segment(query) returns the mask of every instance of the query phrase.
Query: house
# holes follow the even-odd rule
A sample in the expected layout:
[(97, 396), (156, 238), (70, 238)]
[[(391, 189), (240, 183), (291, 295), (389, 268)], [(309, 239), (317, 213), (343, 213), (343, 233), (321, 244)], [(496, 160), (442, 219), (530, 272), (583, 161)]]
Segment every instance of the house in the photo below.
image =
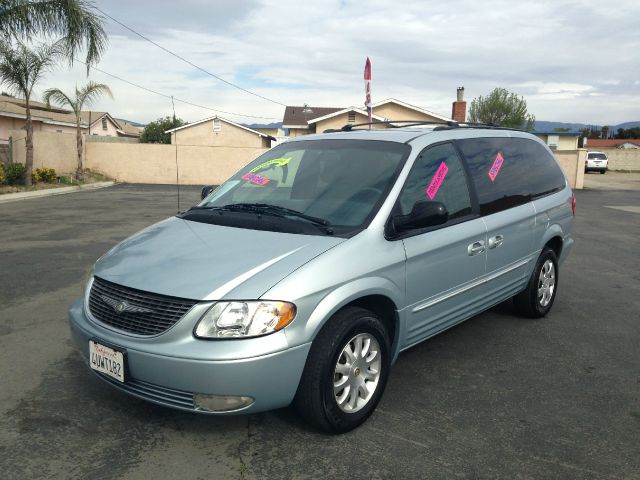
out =
[[(76, 122), (75, 115), (71, 111), (47, 105), (41, 102), (31, 101), (30, 105), (33, 128), (34, 132), (71, 133), (76, 134)], [(107, 112), (82, 111), (81, 116), (81, 128), (83, 133), (102, 136), (138, 138), (141, 133), (141, 129), (125, 121), (115, 119)], [(26, 120), (26, 105), (23, 99), (2, 95), (0, 99), (0, 139), (7, 141), (10, 130), (24, 129)]]
[(640, 139), (587, 139), (585, 146), (590, 149), (609, 149), (613, 148), (624, 149), (640, 149)]
[[(368, 123), (368, 115), (366, 110), (354, 106), (346, 108), (332, 107), (312, 107), (305, 105), (303, 106), (286, 106), (283, 120), (283, 128), (289, 129), (289, 137), (294, 137), (322, 132), (331, 129), (338, 129), (348, 124)], [(391, 98), (375, 103), (372, 107), (372, 118), (374, 122), (409, 120), (436, 122), (465, 121), (466, 107), (463, 97), (464, 87), (459, 87), (458, 92), (458, 100), (454, 103), (452, 111), (452, 118), (447, 117), (397, 99)], [(371, 128), (387, 128), (389, 124), (379, 125), (374, 124)]]
[(271, 148), (271, 142), (276, 139), (270, 135), (261, 132), (223, 118), (218, 116), (214, 116), (172, 129), (165, 132), (171, 134), (171, 143), (175, 145), (214, 147), (245, 148)]
[(579, 132), (556, 132), (558, 131), (546, 132), (542, 131), (540, 132), (534, 131), (533, 134), (537, 136), (553, 150), (578, 150), (578, 139), (583, 135)]

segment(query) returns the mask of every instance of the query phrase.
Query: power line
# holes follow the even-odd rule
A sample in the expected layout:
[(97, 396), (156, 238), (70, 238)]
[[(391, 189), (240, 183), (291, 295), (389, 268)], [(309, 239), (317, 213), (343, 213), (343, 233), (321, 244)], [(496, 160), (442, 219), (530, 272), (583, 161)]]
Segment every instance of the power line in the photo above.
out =
[(271, 99), (242, 87), (226, 80), (215, 74), (210, 72), (180, 55), (168, 49), (140, 33), (116, 19), (99, 8), (94, 8), (113, 21), (129, 31), (175, 57), (206, 74), (230, 86), (262, 99), (285, 107), (286, 105), (276, 100)]
[[(226, 111), (198, 104), (177, 98), (167, 94), (162, 93), (132, 82), (114, 74), (105, 71), (91, 65), (91, 69), (92, 69), (135, 87), (146, 91), (169, 99), (173, 99), (178, 102), (195, 107), (204, 109), (218, 113), (249, 118), (273, 120), (279, 120), (279, 118), (274, 117), (250, 115)], [(74, 58), (74, 60), (82, 64), (87, 65), (84, 61)]]

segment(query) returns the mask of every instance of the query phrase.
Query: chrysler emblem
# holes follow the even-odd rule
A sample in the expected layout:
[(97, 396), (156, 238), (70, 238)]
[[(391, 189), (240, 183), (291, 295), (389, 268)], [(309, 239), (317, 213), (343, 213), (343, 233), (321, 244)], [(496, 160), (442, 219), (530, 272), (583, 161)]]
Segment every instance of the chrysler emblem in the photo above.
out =
[(117, 313), (121, 313), (125, 311), (128, 305), (126, 302), (123, 301), (118, 303), (113, 307), (114, 309)]
[(123, 300), (118, 300), (111, 297), (104, 295), (99, 296), (103, 301), (103, 302), (112, 307), (117, 314), (121, 314), (125, 312), (136, 313), (152, 313), (153, 310), (143, 307), (130, 304)]

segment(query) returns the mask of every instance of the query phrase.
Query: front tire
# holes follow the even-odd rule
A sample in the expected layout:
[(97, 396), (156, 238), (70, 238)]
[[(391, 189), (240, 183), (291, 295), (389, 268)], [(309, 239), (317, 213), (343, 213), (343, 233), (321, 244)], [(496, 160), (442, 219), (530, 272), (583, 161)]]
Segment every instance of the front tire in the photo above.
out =
[(552, 249), (545, 247), (539, 257), (526, 289), (522, 292), (514, 297), (514, 301), (517, 311), (524, 316), (531, 318), (538, 318), (543, 317), (550, 311), (556, 296), (558, 284), (558, 264), (556, 254)]
[(334, 315), (322, 329), (315, 339), (311, 348), (294, 402), (296, 409), (306, 421), (321, 430), (333, 433), (342, 433), (352, 430), (364, 422), (375, 409), (385, 388), (390, 366), (389, 349), (389, 335), (382, 321), (374, 312), (358, 307), (347, 307)]

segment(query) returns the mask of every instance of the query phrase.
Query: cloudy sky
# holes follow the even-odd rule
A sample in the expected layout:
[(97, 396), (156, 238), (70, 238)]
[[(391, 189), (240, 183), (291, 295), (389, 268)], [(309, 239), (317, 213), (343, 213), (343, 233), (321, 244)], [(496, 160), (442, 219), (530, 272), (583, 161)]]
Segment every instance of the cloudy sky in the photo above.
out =
[[(599, 1), (552, 1), (452, 0), (444, 2), (373, 0), (262, 1), (256, 0), (184, 0), (168, 3), (151, 0), (99, 0), (96, 6), (135, 30), (215, 74), (278, 103), (263, 100), (229, 86), (189, 66), (106, 18), (110, 46), (97, 68), (160, 92), (216, 109), (245, 115), (220, 114), (245, 123), (281, 121), (285, 105), (339, 106), (362, 106), (364, 100), (363, 69), (367, 55), (373, 60), (373, 102), (393, 97), (448, 116), (458, 86), (464, 86), (467, 101), (500, 86), (524, 96), (531, 112), (540, 120), (611, 124), (640, 119), (640, 4), (637, 0)], [(116, 99), (100, 101), (94, 108), (111, 112), (114, 116), (144, 122), (171, 114), (171, 100), (141, 90), (94, 70), (91, 79), (110, 84)], [(59, 69), (41, 83), (41, 91), (51, 86), (68, 89), (87, 80), (83, 65)], [(210, 116), (215, 112), (176, 102), (176, 115), (190, 122)]]

